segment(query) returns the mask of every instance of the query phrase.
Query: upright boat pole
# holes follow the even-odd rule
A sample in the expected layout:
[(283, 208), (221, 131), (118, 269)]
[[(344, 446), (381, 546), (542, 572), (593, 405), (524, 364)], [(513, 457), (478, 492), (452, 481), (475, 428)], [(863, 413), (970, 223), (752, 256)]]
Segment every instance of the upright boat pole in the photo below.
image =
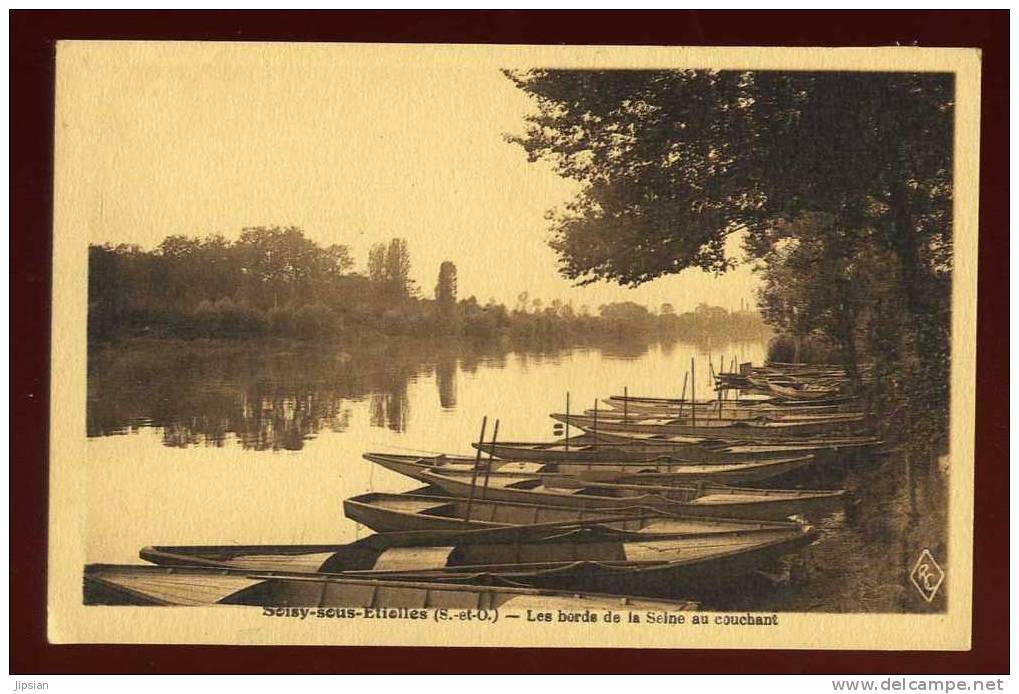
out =
[(685, 395), (687, 387), (687, 381), (689, 376), (689, 372), (684, 372), (684, 378), (682, 391), (681, 396), (679, 403), (679, 410), (677, 418), (682, 418), (682, 413), (683, 407), (685, 400)]
[(623, 419), (625, 424), (628, 420), (628, 387), (624, 385), (624, 417)]
[(565, 434), (565, 450), (568, 454), (569, 450), (569, 438), (570, 416), (570, 394), (567, 390), (566, 397), (566, 411)]
[(695, 386), (696, 379), (695, 376), (695, 359), (692, 355), (691, 360), (691, 368), (690, 372), (691, 376), (691, 426), (696, 426), (696, 409)]
[(491, 441), (491, 447), (489, 457), (486, 468), (482, 493), (482, 499), (487, 498), (487, 490), (489, 483), (490, 475), (492, 468), (494, 456), (494, 451), (497, 440), (500, 420), (496, 419)]
[(487, 415), (483, 419), (475, 463), (472, 474), (470, 489), (464, 522), (465, 526), (469, 525), (471, 513), (471, 509), (474, 499), (477, 481), (478, 468), (480, 466), (485, 433), (487, 426)]
[(718, 412), (719, 420), (723, 419), (722, 418), (723, 394), (724, 389), (719, 381), (717, 390), (718, 398)]

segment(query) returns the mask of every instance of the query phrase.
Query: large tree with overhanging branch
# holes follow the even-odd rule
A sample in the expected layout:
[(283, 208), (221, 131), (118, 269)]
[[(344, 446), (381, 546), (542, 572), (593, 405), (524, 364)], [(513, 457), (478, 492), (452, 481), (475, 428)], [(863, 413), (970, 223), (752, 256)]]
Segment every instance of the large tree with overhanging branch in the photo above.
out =
[[(532, 70), (505, 74), (537, 104), (523, 134), (509, 138), (523, 147), (531, 161), (546, 160), (560, 175), (582, 183), (578, 196), (552, 215), (552, 247), (559, 253), (561, 274), (580, 283), (607, 280), (631, 286), (691, 268), (724, 273), (735, 261), (725, 251), (727, 237), (741, 231), (749, 257), (775, 262), (777, 249), (796, 243), (804, 224), (824, 220), (808, 234), (812, 253), (825, 257), (816, 281), (828, 284), (827, 295), (852, 283), (854, 259), (862, 246), (877, 249), (890, 263), (887, 274), (902, 296), (904, 309), (915, 318), (930, 314), (944, 293), (951, 260), (953, 77), (945, 74), (680, 70)], [(939, 339), (933, 332), (917, 336), (923, 341)], [(831, 283), (833, 271), (842, 281)]]

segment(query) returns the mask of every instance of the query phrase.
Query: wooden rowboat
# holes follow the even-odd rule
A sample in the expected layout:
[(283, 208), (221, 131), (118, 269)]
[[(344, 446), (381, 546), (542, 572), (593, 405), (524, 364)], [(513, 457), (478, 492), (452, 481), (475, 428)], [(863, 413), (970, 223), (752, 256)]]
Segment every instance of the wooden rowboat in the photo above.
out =
[[(570, 476), (584, 481), (632, 484), (681, 485), (701, 482), (711, 482), (736, 484), (764, 480), (802, 470), (814, 461), (814, 456), (806, 455), (760, 460), (725, 461), (702, 463), (684, 461), (602, 462), (576, 462), (567, 460), (551, 463), (499, 459), (490, 461), (482, 459), (478, 474), (503, 475), (522, 477)], [(392, 454), (367, 454), (366, 456), (382, 455), (402, 459), (409, 463), (447, 471), (470, 472), (476, 468), (475, 458), (442, 455), (421, 457)]]
[(590, 609), (684, 611), (697, 609), (697, 603), (690, 601), (651, 600), (604, 594), (565, 593), (532, 588), (424, 582), (392, 581), (340, 577), (323, 574), (293, 574), (226, 570), (217, 568), (114, 565), (88, 565), (84, 572), (85, 603), (106, 605), (181, 606), (233, 605), (238, 606), (315, 608), (312, 617), (337, 618), (336, 608), (349, 608), (344, 614), (351, 617), (378, 616), (377, 610), (400, 609), (504, 609), (514, 611), (530, 608), (576, 610)]
[[(756, 372), (762, 371), (767, 372), (796, 373), (830, 373), (845, 376), (846, 374), (845, 367), (840, 364), (819, 364), (804, 362), (782, 362), (769, 360), (765, 362), (764, 366), (756, 367), (750, 367), (751, 371)], [(869, 369), (871, 364), (862, 364), (857, 367), (861, 370)]]
[(689, 424), (720, 421), (726, 422), (795, 423), (826, 423), (837, 424), (863, 421), (863, 412), (815, 412), (806, 410), (788, 411), (759, 411), (751, 412), (725, 409), (706, 412), (699, 412), (692, 416), (689, 411), (680, 414), (676, 411), (662, 410), (649, 410), (624, 412), (615, 410), (600, 410), (588, 409), (583, 412), (584, 416), (597, 417), (599, 421), (626, 422), (645, 419), (661, 419), (676, 423)]
[[(818, 435), (809, 437), (771, 438), (758, 441), (750, 440), (731, 440), (727, 444), (725, 439), (703, 439), (702, 445), (708, 450), (737, 450), (746, 455), (766, 455), (769, 451), (773, 454), (785, 455), (800, 454), (809, 452), (820, 453), (836, 453), (873, 451), (883, 446), (884, 442), (876, 437), (855, 435), (841, 436)], [(615, 431), (603, 431), (600, 426), (595, 440), (607, 444), (611, 443), (669, 449), (678, 446), (690, 446), (690, 437), (680, 434)]]
[(745, 533), (671, 534), (635, 534), (597, 526), (555, 524), (537, 534), (525, 527), (488, 530), (382, 534), (344, 545), (147, 547), (141, 551), (142, 559), (164, 566), (190, 566), (257, 571), (325, 573), (364, 578), (437, 582), (472, 582), (488, 576), (522, 585), (555, 589), (576, 589), (644, 595), (671, 595), (678, 589), (688, 595), (700, 587), (719, 583), (721, 577), (732, 578), (764, 564), (816, 539), (817, 533), (807, 525), (793, 524)]
[(597, 462), (618, 463), (630, 465), (649, 462), (676, 463), (718, 463), (771, 460), (813, 454), (823, 449), (808, 442), (791, 444), (759, 445), (753, 442), (733, 443), (697, 437), (599, 432), (597, 437), (587, 433), (550, 442), (522, 442), (472, 443), (473, 447), (480, 448), (485, 454), (508, 460), (553, 462), (560, 461), (580, 463)]
[(849, 411), (856, 405), (852, 403), (842, 404), (817, 404), (807, 401), (794, 407), (771, 400), (753, 400), (741, 399), (699, 401), (692, 407), (690, 401), (666, 400), (651, 402), (618, 396), (614, 396), (601, 401), (612, 408), (612, 413), (625, 412), (637, 415), (646, 413), (667, 416), (689, 416), (692, 408), (698, 416), (713, 416), (718, 419), (721, 404), (721, 419), (751, 419), (759, 417), (784, 414), (788, 415), (811, 414), (834, 414)]
[[(588, 462), (617, 462), (638, 464), (651, 461), (711, 462), (710, 456), (701, 456), (707, 449), (700, 448), (698, 444), (677, 444), (668, 448), (655, 448), (629, 444), (625, 442), (608, 442), (585, 433), (581, 435), (548, 442), (522, 442), (472, 443), (473, 448), (480, 448), (485, 455), (493, 455), (497, 458), (511, 460), (553, 462), (559, 461)], [(739, 459), (734, 456), (723, 460)]]
[(780, 383), (770, 379), (767, 382), (767, 387), (769, 391), (782, 398), (801, 401), (805, 400), (814, 401), (829, 399), (838, 395), (838, 389), (820, 386), (796, 385), (789, 383)]
[(789, 521), (766, 521), (678, 516), (651, 509), (636, 507), (596, 508), (592, 509), (511, 502), (476, 498), (469, 502), (467, 498), (446, 496), (430, 488), (401, 494), (389, 493), (369, 493), (346, 499), (343, 505), (346, 518), (379, 532), (454, 530), (516, 527), (521, 526), (546, 528), (551, 524), (571, 523), (602, 526), (634, 533), (654, 534), (659, 533), (685, 534), (726, 533), (748, 533), (763, 529), (788, 526)]
[(609, 508), (627, 506), (641, 506), (679, 515), (728, 518), (781, 519), (798, 514), (807, 515), (829, 511), (841, 502), (845, 491), (810, 490), (752, 489), (711, 485), (698, 485), (689, 487), (575, 482), (565, 478), (524, 478), (493, 476), (485, 487), (475, 475), (466, 472), (443, 471), (410, 462), (402, 458), (367, 453), (366, 458), (389, 469), (442, 489), (451, 496), (476, 496), (488, 499), (581, 508)]
[[(853, 406), (858, 399), (848, 395), (837, 395), (821, 401), (810, 399), (801, 400), (776, 396), (765, 390), (762, 394), (741, 394), (739, 399), (723, 400), (723, 408), (744, 409), (742, 408), (768, 407), (780, 409), (788, 409)], [(678, 408), (681, 404), (688, 411), (690, 406), (690, 400), (670, 397), (632, 396), (613, 395), (606, 400), (616, 408), (622, 410), (623, 402), (627, 402), (627, 407), (633, 406)], [(712, 408), (717, 409), (718, 403), (717, 399), (697, 400), (697, 407)]]
[(697, 420), (695, 426), (686, 418), (681, 420), (652, 417), (638, 418), (632, 417), (625, 421), (620, 418), (595, 418), (590, 416), (554, 413), (551, 418), (586, 431), (593, 431), (598, 433), (620, 431), (634, 433), (673, 434), (721, 438), (734, 440), (785, 438), (844, 433), (854, 425), (863, 423), (863, 416), (846, 416), (843, 420), (822, 422), (740, 421), (711, 419)]

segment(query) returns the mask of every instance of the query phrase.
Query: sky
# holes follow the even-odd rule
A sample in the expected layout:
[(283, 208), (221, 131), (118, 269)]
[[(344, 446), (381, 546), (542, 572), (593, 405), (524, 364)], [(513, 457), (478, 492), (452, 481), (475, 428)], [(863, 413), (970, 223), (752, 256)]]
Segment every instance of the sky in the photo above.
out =
[(414, 278), (424, 296), (432, 295), (440, 262), (451, 259), (458, 267), (459, 295), (514, 304), (520, 291), (547, 301), (556, 298), (581, 306), (629, 300), (655, 307), (667, 301), (683, 312), (702, 302), (730, 308), (753, 303), (757, 280), (746, 266), (719, 277), (693, 269), (631, 289), (605, 282), (578, 288), (557, 273), (557, 255), (546, 245), (551, 233), (546, 212), (571, 200), (578, 184), (557, 177), (545, 163), (529, 164), (521, 148), (505, 141), (505, 135), (522, 133), (533, 103), (491, 64), (396, 47), (385, 51), (347, 46), (262, 44), (77, 43), (61, 46), (58, 61), (57, 166), (65, 168), (90, 243), (133, 243), (150, 249), (169, 234), (237, 236), (246, 226), (299, 225), (317, 243), (349, 245), (357, 269), (363, 270), (370, 245), (400, 236), (408, 240)]

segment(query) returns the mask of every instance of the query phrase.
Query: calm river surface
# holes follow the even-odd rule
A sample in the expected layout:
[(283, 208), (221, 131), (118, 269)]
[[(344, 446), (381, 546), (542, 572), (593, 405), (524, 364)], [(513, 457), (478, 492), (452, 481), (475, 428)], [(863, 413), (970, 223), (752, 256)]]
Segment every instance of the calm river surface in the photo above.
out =
[[(563, 410), (567, 391), (575, 411), (592, 405), (595, 399), (628, 389), (631, 394), (677, 395), (692, 357), (696, 359), (698, 397), (709, 396), (709, 361), (764, 361), (765, 344), (620, 343), (550, 349), (434, 345), (415, 341), (394, 342), (382, 347), (144, 341), (101, 349), (89, 360), (88, 409), (88, 562), (136, 563), (140, 547), (153, 544), (346, 543), (371, 532), (342, 517), (342, 499), (369, 491), (406, 491), (421, 484), (361, 459), (365, 451), (472, 453), (483, 416), (500, 420), (499, 440), (547, 440), (554, 437), (550, 412)], [(855, 611), (929, 610), (908, 583), (906, 567), (924, 546), (943, 553), (943, 500), (945, 471), (932, 462), (916, 463), (904, 452), (854, 464), (841, 479), (792, 481), (796, 486), (841, 485), (855, 491), (856, 503), (822, 521), (823, 538), (774, 575), (712, 607), (723, 609)], [(940, 596), (933, 608), (945, 607)]]

